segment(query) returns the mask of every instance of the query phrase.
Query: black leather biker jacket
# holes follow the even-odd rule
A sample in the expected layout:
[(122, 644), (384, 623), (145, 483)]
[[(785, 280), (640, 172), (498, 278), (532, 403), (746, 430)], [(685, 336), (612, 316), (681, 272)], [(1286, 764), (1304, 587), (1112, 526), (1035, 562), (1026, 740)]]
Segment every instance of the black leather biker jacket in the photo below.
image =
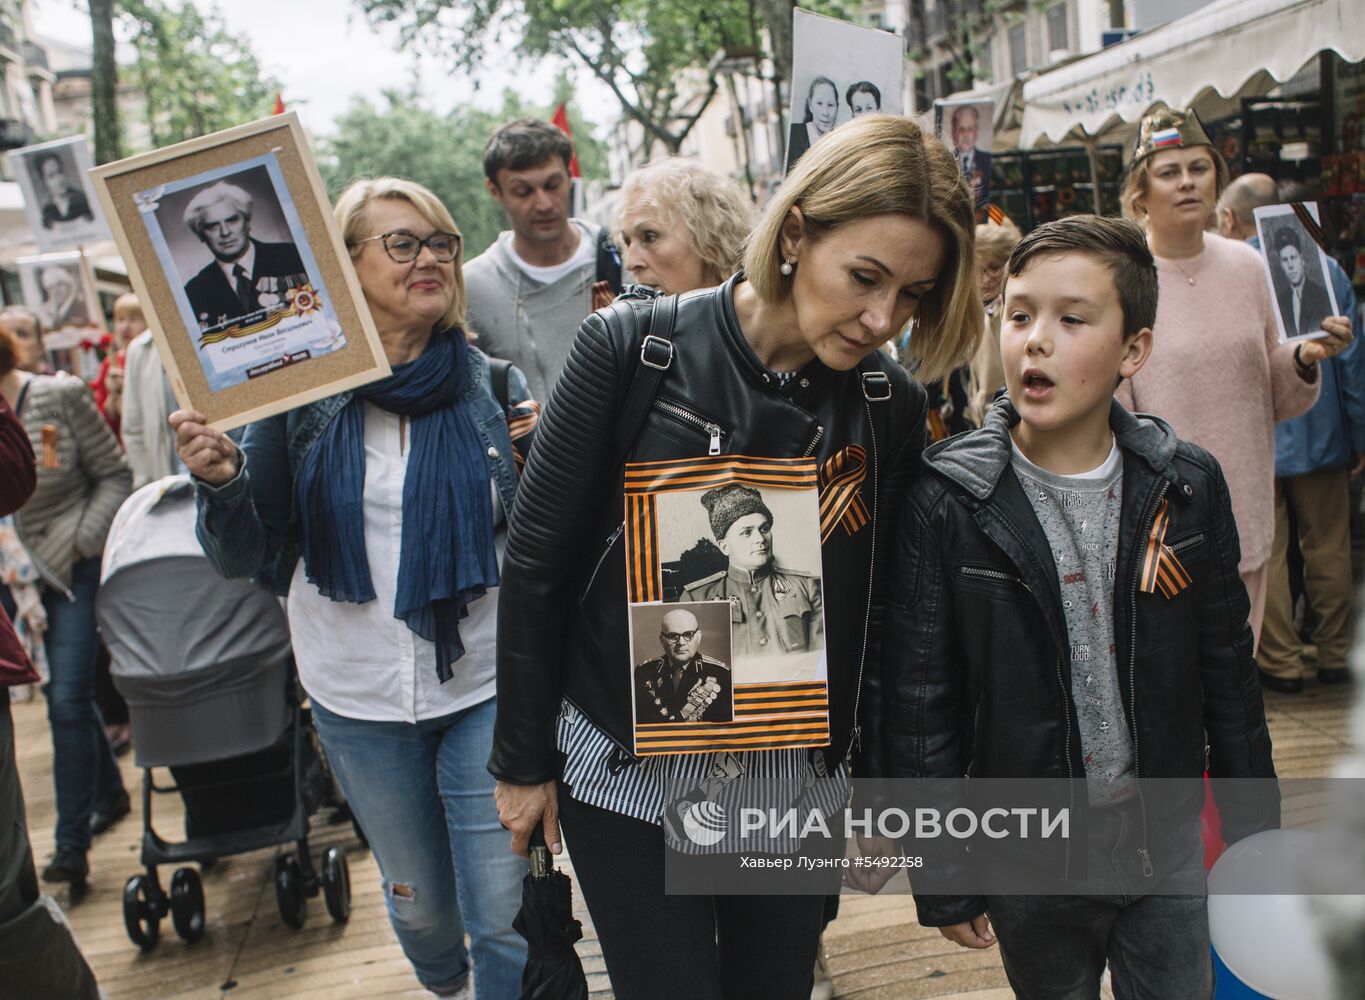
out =
[[(633, 743), (623, 519), (623, 471), (612, 443), (624, 397), (639, 360), (652, 302), (626, 297), (586, 318), (543, 416), (520, 485), (505, 558), (499, 599), (497, 720), (489, 769), (499, 779), (524, 785), (556, 779), (562, 766), (553, 735), (561, 698), (566, 698), (628, 753)], [(859, 710), (880, 704), (877, 652), (883, 608), (884, 554), (892, 534), (891, 520), (923, 449), (926, 395), (886, 353), (876, 352), (852, 371), (837, 372), (812, 359), (785, 387), (756, 358), (742, 334), (732, 304), (737, 276), (720, 287), (684, 294), (678, 302), (672, 360), (630, 455), (630, 461), (654, 461), (720, 454), (786, 458), (813, 455), (821, 463), (854, 444), (866, 450), (868, 465), (861, 496), (871, 517), (854, 533), (838, 524), (822, 546), (825, 629), (831, 717), (830, 767), (862, 747), (861, 773), (876, 773), (873, 749), (881, 746), (877, 713)]]

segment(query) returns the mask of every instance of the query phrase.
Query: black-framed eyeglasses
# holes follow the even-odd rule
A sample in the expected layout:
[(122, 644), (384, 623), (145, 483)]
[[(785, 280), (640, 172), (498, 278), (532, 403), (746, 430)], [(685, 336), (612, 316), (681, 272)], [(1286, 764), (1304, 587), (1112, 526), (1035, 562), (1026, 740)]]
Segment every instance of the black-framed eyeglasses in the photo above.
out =
[(662, 632), (660, 637), (670, 644), (685, 643), (689, 643), (696, 637), (698, 630), (693, 630), (685, 632)]
[(396, 263), (408, 263), (414, 261), (420, 254), (423, 246), (428, 248), (438, 263), (451, 263), (459, 253), (461, 242), (461, 236), (455, 233), (437, 232), (424, 239), (420, 239), (413, 234), (404, 230), (398, 230), (384, 233), (357, 241), (357, 245), (376, 240), (380, 240), (388, 256)]

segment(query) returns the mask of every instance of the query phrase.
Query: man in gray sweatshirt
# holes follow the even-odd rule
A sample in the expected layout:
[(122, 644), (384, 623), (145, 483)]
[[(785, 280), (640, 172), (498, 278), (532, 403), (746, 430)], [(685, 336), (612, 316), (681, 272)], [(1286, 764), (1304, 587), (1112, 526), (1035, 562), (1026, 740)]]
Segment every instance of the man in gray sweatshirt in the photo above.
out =
[(570, 166), (575, 151), (568, 137), (553, 125), (531, 119), (519, 119), (500, 126), (484, 149), (484, 167), (488, 192), (506, 211), (512, 230), (502, 232), (493, 245), (463, 268), (468, 297), (467, 323), (481, 349), (492, 356), (509, 360), (525, 373), (533, 398), (546, 402), (563, 367), (581, 321), (597, 306), (607, 303), (620, 286), (620, 266), (599, 226), (570, 216), (572, 189)]

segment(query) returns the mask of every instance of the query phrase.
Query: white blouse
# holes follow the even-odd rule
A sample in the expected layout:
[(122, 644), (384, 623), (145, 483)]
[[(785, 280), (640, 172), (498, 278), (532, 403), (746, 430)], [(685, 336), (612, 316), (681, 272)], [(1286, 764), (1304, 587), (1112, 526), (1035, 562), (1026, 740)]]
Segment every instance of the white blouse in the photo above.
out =
[[(459, 626), (466, 653), (452, 665), (454, 676), (442, 685), (436, 677), (434, 644), (411, 631), (406, 623), (394, 616), (401, 545), (402, 498), (410, 441), (410, 426), (404, 442), (399, 416), (366, 402), (364, 412), (365, 481), (363, 491), (363, 517), (365, 546), (376, 600), (361, 604), (331, 601), (307, 580), (303, 559), (299, 560), (286, 603), (297, 670), (306, 693), (334, 714), (362, 720), (414, 722), (442, 716), (477, 705), (494, 696), (497, 587), (472, 603)], [(491, 484), (498, 561), (500, 565), (505, 545), (505, 518), (497, 489)]]

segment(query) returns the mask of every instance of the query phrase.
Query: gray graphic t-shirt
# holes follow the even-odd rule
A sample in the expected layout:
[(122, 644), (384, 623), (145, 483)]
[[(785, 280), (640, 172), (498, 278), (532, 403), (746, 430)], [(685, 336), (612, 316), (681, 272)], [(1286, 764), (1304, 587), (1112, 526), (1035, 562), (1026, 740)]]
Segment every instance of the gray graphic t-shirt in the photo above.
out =
[(1105, 463), (1093, 471), (1072, 476), (1057, 475), (1032, 464), (1014, 445), (1012, 465), (1052, 549), (1071, 649), (1071, 685), (1091, 803), (1112, 804), (1133, 795), (1133, 746), (1122, 701), (1115, 642), (1113, 607), (1122, 493), (1122, 455), (1115, 442)]

